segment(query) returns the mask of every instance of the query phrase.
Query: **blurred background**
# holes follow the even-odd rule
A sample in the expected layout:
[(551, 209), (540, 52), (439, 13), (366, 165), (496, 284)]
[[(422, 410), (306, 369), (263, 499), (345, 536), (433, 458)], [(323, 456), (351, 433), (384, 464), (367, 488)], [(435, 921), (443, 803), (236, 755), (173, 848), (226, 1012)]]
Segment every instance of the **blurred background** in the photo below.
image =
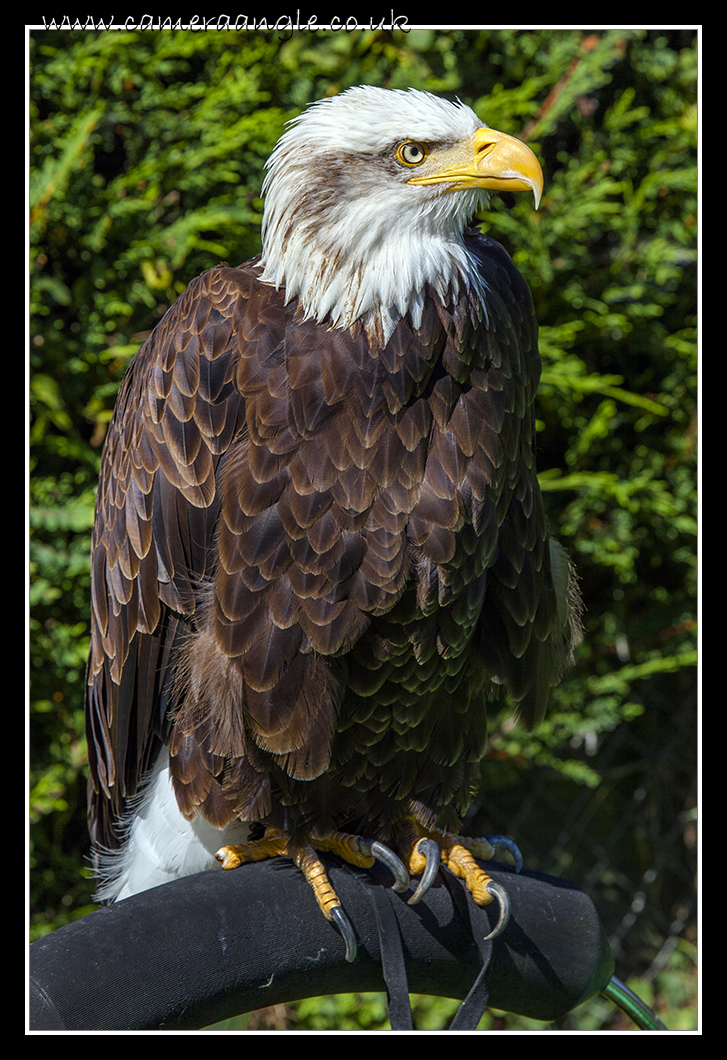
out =
[[(31, 31), (30, 36), (30, 832), (31, 938), (93, 911), (85, 801), (84, 671), (88, 642), (90, 533), (101, 450), (119, 384), (131, 358), (166, 310), (196, 275), (221, 261), (238, 264), (259, 252), (264, 164), (282, 130), (308, 102), (361, 83), (429, 91), (470, 104), (487, 124), (527, 140), (544, 167), (545, 193), (537, 214), (525, 197), (496, 196), (480, 219), (484, 229), (505, 245), (532, 289), (540, 326), (543, 378), (537, 404), (539, 467), (552, 529), (576, 562), (585, 604), (585, 638), (539, 732), (524, 735), (504, 710), (495, 721), (481, 789), (467, 823), (469, 834), (508, 833), (519, 843), (528, 867), (568, 878), (593, 896), (616, 956), (616, 971), (675, 1029), (696, 1026), (697, 558), (697, 140), (698, 36), (695, 30), (379, 30), (351, 32)], [(384, 994), (314, 999), (246, 1016), (235, 1025), (252, 1029), (373, 1029), (387, 1026)], [(557, 1025), (568, 1029), (629, 1028), (609, 1003), (596, 999)], [(418, 997), (414, 1017), (420, 1030), (445, 1028), (458, 1002)], [(488, 1010), (481, 1028), (542, 1029), (550, 1026)]]

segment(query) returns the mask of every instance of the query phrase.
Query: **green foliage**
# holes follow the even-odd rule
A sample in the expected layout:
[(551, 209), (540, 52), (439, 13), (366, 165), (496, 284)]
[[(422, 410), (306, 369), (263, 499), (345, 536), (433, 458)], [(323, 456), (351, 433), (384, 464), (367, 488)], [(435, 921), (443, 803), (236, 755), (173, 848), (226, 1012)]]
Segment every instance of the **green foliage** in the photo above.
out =
[[(223, 259), (236, 264), (258, 252), (263, 165), (286, 121), (311, 100), (358, 83), (424, 88), (469, 101), (488, 124), (525, 137), (543, 162), (547, 186), (539, 213), (523, 197), (494, 199), (482, 222), (508, 248), (534, 292), (544, 365), (539, 401), (539, 462), (551, 524), (575, 559), (585, 597), (585, 636), (574, 670), (558, 691), (546, 724), (535, 734), (522, 734), (503, 716), (495, 728), (486, 782), (495, 789), (531, 768), (547, 766), (581, 787), (597, 789), (603, 778), (589, 746), (623, 725), (662, 724), (664, 678), (673, 698), (693, 691), (696, 638), (696, 34), (688, 31), (418, 31), (264, 34), (168, 32), (33, 32), (30, 39), (31, 478), (32, 890), (35, 930), (44, 931), (87, 911), (92, 886), (79, 872), (87, 852), (82, 711), (89, 589), (88, 554), (100, 450), (123, 371), (147, 334), (194, 275)], [(379, 1012), (358, 1005), (367, 1026), (378, 1026)]]

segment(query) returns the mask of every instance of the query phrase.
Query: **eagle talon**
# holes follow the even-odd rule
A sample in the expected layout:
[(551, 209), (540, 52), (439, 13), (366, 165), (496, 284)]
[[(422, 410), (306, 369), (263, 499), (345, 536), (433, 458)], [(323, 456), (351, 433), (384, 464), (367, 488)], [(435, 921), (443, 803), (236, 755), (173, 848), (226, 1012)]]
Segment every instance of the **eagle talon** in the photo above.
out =
[(357, 952), (357, 943), (354, 931), (350, 921), (340, 906), (335, 906), (328, 909), (327, 914), (328, 918), (335, 924), (344, 940), (346, 951), (345, 958), (349, 962), (354, 962)]
[(416, 904), (423, 899), (431, 887), (438, 872), (440, 861), (440, 849), (438, 843), (430, 838), (422, 838), (417, 843), (415, 848), (418, 854), (425, 858), (426, 864), (418, 885), (414, 893), (408, 901), (410, 905)]
[[(516, 843), (510, 837), (501, 835), (486, 836), (483, 840), (493, 848), (493, 852), (490, 856), (490, 859), (494, 854), (494, 849), (499, 848), (504, 848), (508, 850), (514, 859), (515, 865), (515, 870), (518, 874), (523, 868), (523, 860), (522, 855)], [(472, 848), (474, 843), (479, 841), (468, 839), (466, 841), (475, 856), (483, 857)], [(483, 860), (489, 860), (489, 858), (483, 858)]]
[(388, 867), (396, 879), (392, 889), (400, 893), (406, 891), (410, 884), (410, 878), (406, 868), (398, 856), (386, 845), (378, 841), (362, 844), (362, 850), (366, 850), (369, 854)]
[(500, 909), (500, 915), (497, 923), (494, 929), (486, 936), (484, 941), (492, 940), (497, 937), (505, 930), (510, 918), (510, 901), (507, 891), (491, 879), (486, 888), (487, 892), (497, 899)]
[(511, 854), (514, 860), (516, 873), (519, 873), (523, 867), (523, 858), (518, 846), (512, 839), (506, 836), (492, 836), (487, 839), (495, 848), (502, 847), (508, 850)]

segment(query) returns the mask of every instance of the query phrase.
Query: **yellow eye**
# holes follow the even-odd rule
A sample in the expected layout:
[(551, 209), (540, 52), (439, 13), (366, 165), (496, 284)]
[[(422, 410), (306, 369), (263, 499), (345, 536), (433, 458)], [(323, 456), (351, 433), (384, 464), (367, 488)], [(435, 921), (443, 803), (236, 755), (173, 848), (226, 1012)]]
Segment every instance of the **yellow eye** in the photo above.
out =
[(397, 157), (399, 161), (408, 166), (416, 166), (422, 163), (427, 156), (428, 152), (426, 146), (421, 143), (413, 141), (407, 141), (398, 146), (397, 152)]

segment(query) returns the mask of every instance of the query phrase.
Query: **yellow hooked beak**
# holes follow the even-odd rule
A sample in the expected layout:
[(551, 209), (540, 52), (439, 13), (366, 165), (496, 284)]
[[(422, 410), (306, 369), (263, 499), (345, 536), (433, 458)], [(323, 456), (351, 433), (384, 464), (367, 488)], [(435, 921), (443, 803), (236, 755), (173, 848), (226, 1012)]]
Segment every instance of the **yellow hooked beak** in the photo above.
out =
[(472, 140), (443, 151), (431, 151), (418, 169), (418, 175), (410, 177), (407, 183), (419, 185), (448, 184), (446, 191), (480, 188), (499, 191), (533, 191), (536, 209), (541, 199), (543, 187), (543, 173), (535, 154), (523, 143), (510, 135), (488, 128), (480, 128), (474, 135)]

